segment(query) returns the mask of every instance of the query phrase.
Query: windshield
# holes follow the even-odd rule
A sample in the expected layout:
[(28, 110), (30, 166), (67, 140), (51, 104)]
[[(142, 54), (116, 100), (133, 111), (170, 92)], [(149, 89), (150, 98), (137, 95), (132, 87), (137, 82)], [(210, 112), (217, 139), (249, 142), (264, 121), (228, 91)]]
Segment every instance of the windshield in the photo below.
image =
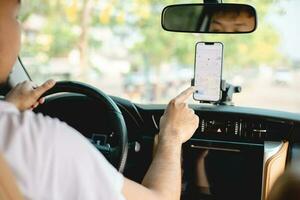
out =
[[(242, 93), (234, 95), (235, 105), (259, 107), (296, 112), (300, 112), (300, 65), (299, 40), (300, 29), (298, 25), (300, 2), (296, 0), (268, 0), (264, 1), (258, 0), (248, 1), (257, 9), (258, 19), (258, 29), (253, 34), (243, 34), (213, 35), (166, 32), (162, 29), (160, 19), (162, 10), (167, 4), (184, 3), (195, 3), (200, 2), (195, 0), (190, 1), (174, 0), (163, 1), (159, 0), (34, 0), (24, 0), (20, 19), (23, 25), (22, 48), (21, 57), (33, 80), (39, 83), (49, 78), (53, 78), (57, 80), (76, 80), (91, 84), (109, 94), (125, 98), (137, 103), (153, 104), (158, 103), (166, 103), (179, 92), (190, 85), (190, 81), (193, 76), (194, 69), (195, 44), (199, 41), (218, 41), (224, 43), (224, 59), (223, 78), (233, 84), (242, 86)], [(230, 2), (248, 3), (243, 0)]]

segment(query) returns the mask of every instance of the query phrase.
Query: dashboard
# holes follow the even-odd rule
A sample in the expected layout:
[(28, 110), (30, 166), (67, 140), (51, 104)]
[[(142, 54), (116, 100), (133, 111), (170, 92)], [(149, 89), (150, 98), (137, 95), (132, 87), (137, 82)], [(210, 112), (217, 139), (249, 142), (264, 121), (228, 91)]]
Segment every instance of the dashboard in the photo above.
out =
[[(298, 131), (300, 123), (300, 114), (290, 113), (270, 110), (232, 106), (215, 106), (191, 105), (195, 112), (200, 117), (199, 127), (192, 138), (197, 138), (229, 141), (244, 142), (262, 143), (265, 141), (277, 141), (295, 139), (299, 142), (299, 136)], [(147, 124), (153, 124), (152, 126), (157, 128), (160, 118), (163, 113), (164, 107), (160, 105), (144, 106), (146, 105), (137, 105), (140, 113), (142, 113), (144, 120), (148, 120)]]
[[(300, 114), (261, 109), (231, 106), (219, 106), (191, 105), (200, 119), (198, 128), (192, 138), (183, 145), (183, 177), (182, 200), (189, 199), (215, 199), (220, 199), (224, 197), (232, 199), (248, 199), (243, 195), (247, 194), (249, 199), (258, 199), (263, 195), (264, 163), (267, 146), (278, 145), (284, 142), (289, 142), (286, 162), (291, 165), (300, 155)], [(166, 105), (145, 105), (135, 104), (125, 99), (111, 96), (122, 112), (128, 130), (129, 152), (124, 175), (138, 182), (141, 182), (152, 160), (155, 146), (155, 139), (159, 131), (159, 121), (164, 112)], [(64, 121), (80, 132), (95, 145), (114, 145), (115, 141), (103, 106), (82, 95), (67, 93), (49, 97), (44, 104), (36, 111)], [(210, 151), (205, 160), (205, 170), (211, 185), (196, 185), (200, 182), (194, 179), (198, 174), (193, 170), (197, 164), (194, 160), (199, 160), (205, 151)], [(226, 190), (219, 185), (224, 185), (226, 179)], [(208, 195), (204, 191), (210, 191)], [(235, 196), (231, 196), (234, 191)]]
[[(182, 195), (181, 200), (232, 199), (265, 199), (272, 186), (273, 181), (285, 170), (286, 165), (293, 165), (299, 157), (299, 141), (300, 115), (292, 113), (261, 109), (232, 106), (219, 106), (191, 105), (200, 119), (199, 127), (191, 139), (183, 145), (182, 164), (183, 177), (182, 184)], [(159, 121), (164, 109), (164, 105), (135, 105), (143, 118), (148, 131), (144, 135), (146, 142), (146, 138), (153, 138), (153, 134), (157, 133)], [(277, 169), (280, 173), (276, 174)]]

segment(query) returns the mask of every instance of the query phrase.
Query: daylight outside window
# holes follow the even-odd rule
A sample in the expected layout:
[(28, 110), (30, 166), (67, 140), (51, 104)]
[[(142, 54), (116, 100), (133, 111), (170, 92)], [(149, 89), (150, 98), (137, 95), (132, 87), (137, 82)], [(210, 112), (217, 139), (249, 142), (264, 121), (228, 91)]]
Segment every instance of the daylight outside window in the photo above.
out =
[(167, 4), (184, 3), (200, 3), (194, 0), (190, 1), (171, 0), (167, 1), (147, 0), (42, 0), (24, 0), (20, 17), (23, 28), (21, 57), (33, 80), (40, 83), (49, 78), (53, 78), (57, 80), (77, 80), (91, 84), (112, 95), (119, 96), (138, 103), (166, 103), (179, 92), (188, 86), (193, 75), (195, 43), (199, 41), (218, 41), (224, 43), (224, 61), (223, 78), (236, 85), (241, 85), (243, 89), (242, 93), (234, 96), (235, 105), (275, 109), (293, 112), (300, 112), (300, 58), (299, 36), (300, 32), (298, 24), (300, 3), (296, 0), (285, 1), (281, 0), (276, 1), (268, 0), (238, 1), (238, 3), (249, 3), (256, 8), (258, 16), (258, 28), (255, 33), (238, 35), (215, 35), (166, 32), (161, 28), (160, 19), (162, 10)]

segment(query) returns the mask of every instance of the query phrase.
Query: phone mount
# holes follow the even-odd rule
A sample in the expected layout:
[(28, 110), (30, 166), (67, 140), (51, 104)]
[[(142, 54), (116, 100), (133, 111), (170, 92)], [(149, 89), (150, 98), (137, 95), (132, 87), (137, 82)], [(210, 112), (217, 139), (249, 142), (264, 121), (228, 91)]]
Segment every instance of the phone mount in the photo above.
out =
[(221, 93), (222, 91), (221, 100), (219, 101), (214, 103), (214, 104), (219, 105), (234, 105), (233, 100), (233, 94), (236, 93), (241, 93), (242, 89), (242, 87), (240, 86), (236, 86), (226, 82), (225, 80), (222, 80), (221, 85)]
[[(216, 105), (227, 105), (232, 106), (234, 105), (233, 100), (233, 94), (236, 93), (240, 93), (242, 91), (242, 87), (240, 86), (235, 86), (226, 82), (226, 80), (222, 80), (221, 83), (221, 98), (220, 100), (216, 102), (204, 101), (198, 101), (201, 103), (208, 103)], [(194, 79), (192, 79), (191, 83), (193, 87), (194, 85)]]

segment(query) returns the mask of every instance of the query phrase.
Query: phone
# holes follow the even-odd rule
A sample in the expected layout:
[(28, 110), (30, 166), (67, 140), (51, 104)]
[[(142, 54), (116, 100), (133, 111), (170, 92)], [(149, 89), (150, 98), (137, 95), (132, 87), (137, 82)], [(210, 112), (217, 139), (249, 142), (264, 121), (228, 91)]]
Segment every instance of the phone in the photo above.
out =
[(194, 80), (194, 85), (196, 89), (192, 97), (196, 100), (206, 102), (218, 102), (221, 98), (221, 81), (222, 77), (223, 55), (223, 44), (220, 42), (196, 42), (195, 57)]

